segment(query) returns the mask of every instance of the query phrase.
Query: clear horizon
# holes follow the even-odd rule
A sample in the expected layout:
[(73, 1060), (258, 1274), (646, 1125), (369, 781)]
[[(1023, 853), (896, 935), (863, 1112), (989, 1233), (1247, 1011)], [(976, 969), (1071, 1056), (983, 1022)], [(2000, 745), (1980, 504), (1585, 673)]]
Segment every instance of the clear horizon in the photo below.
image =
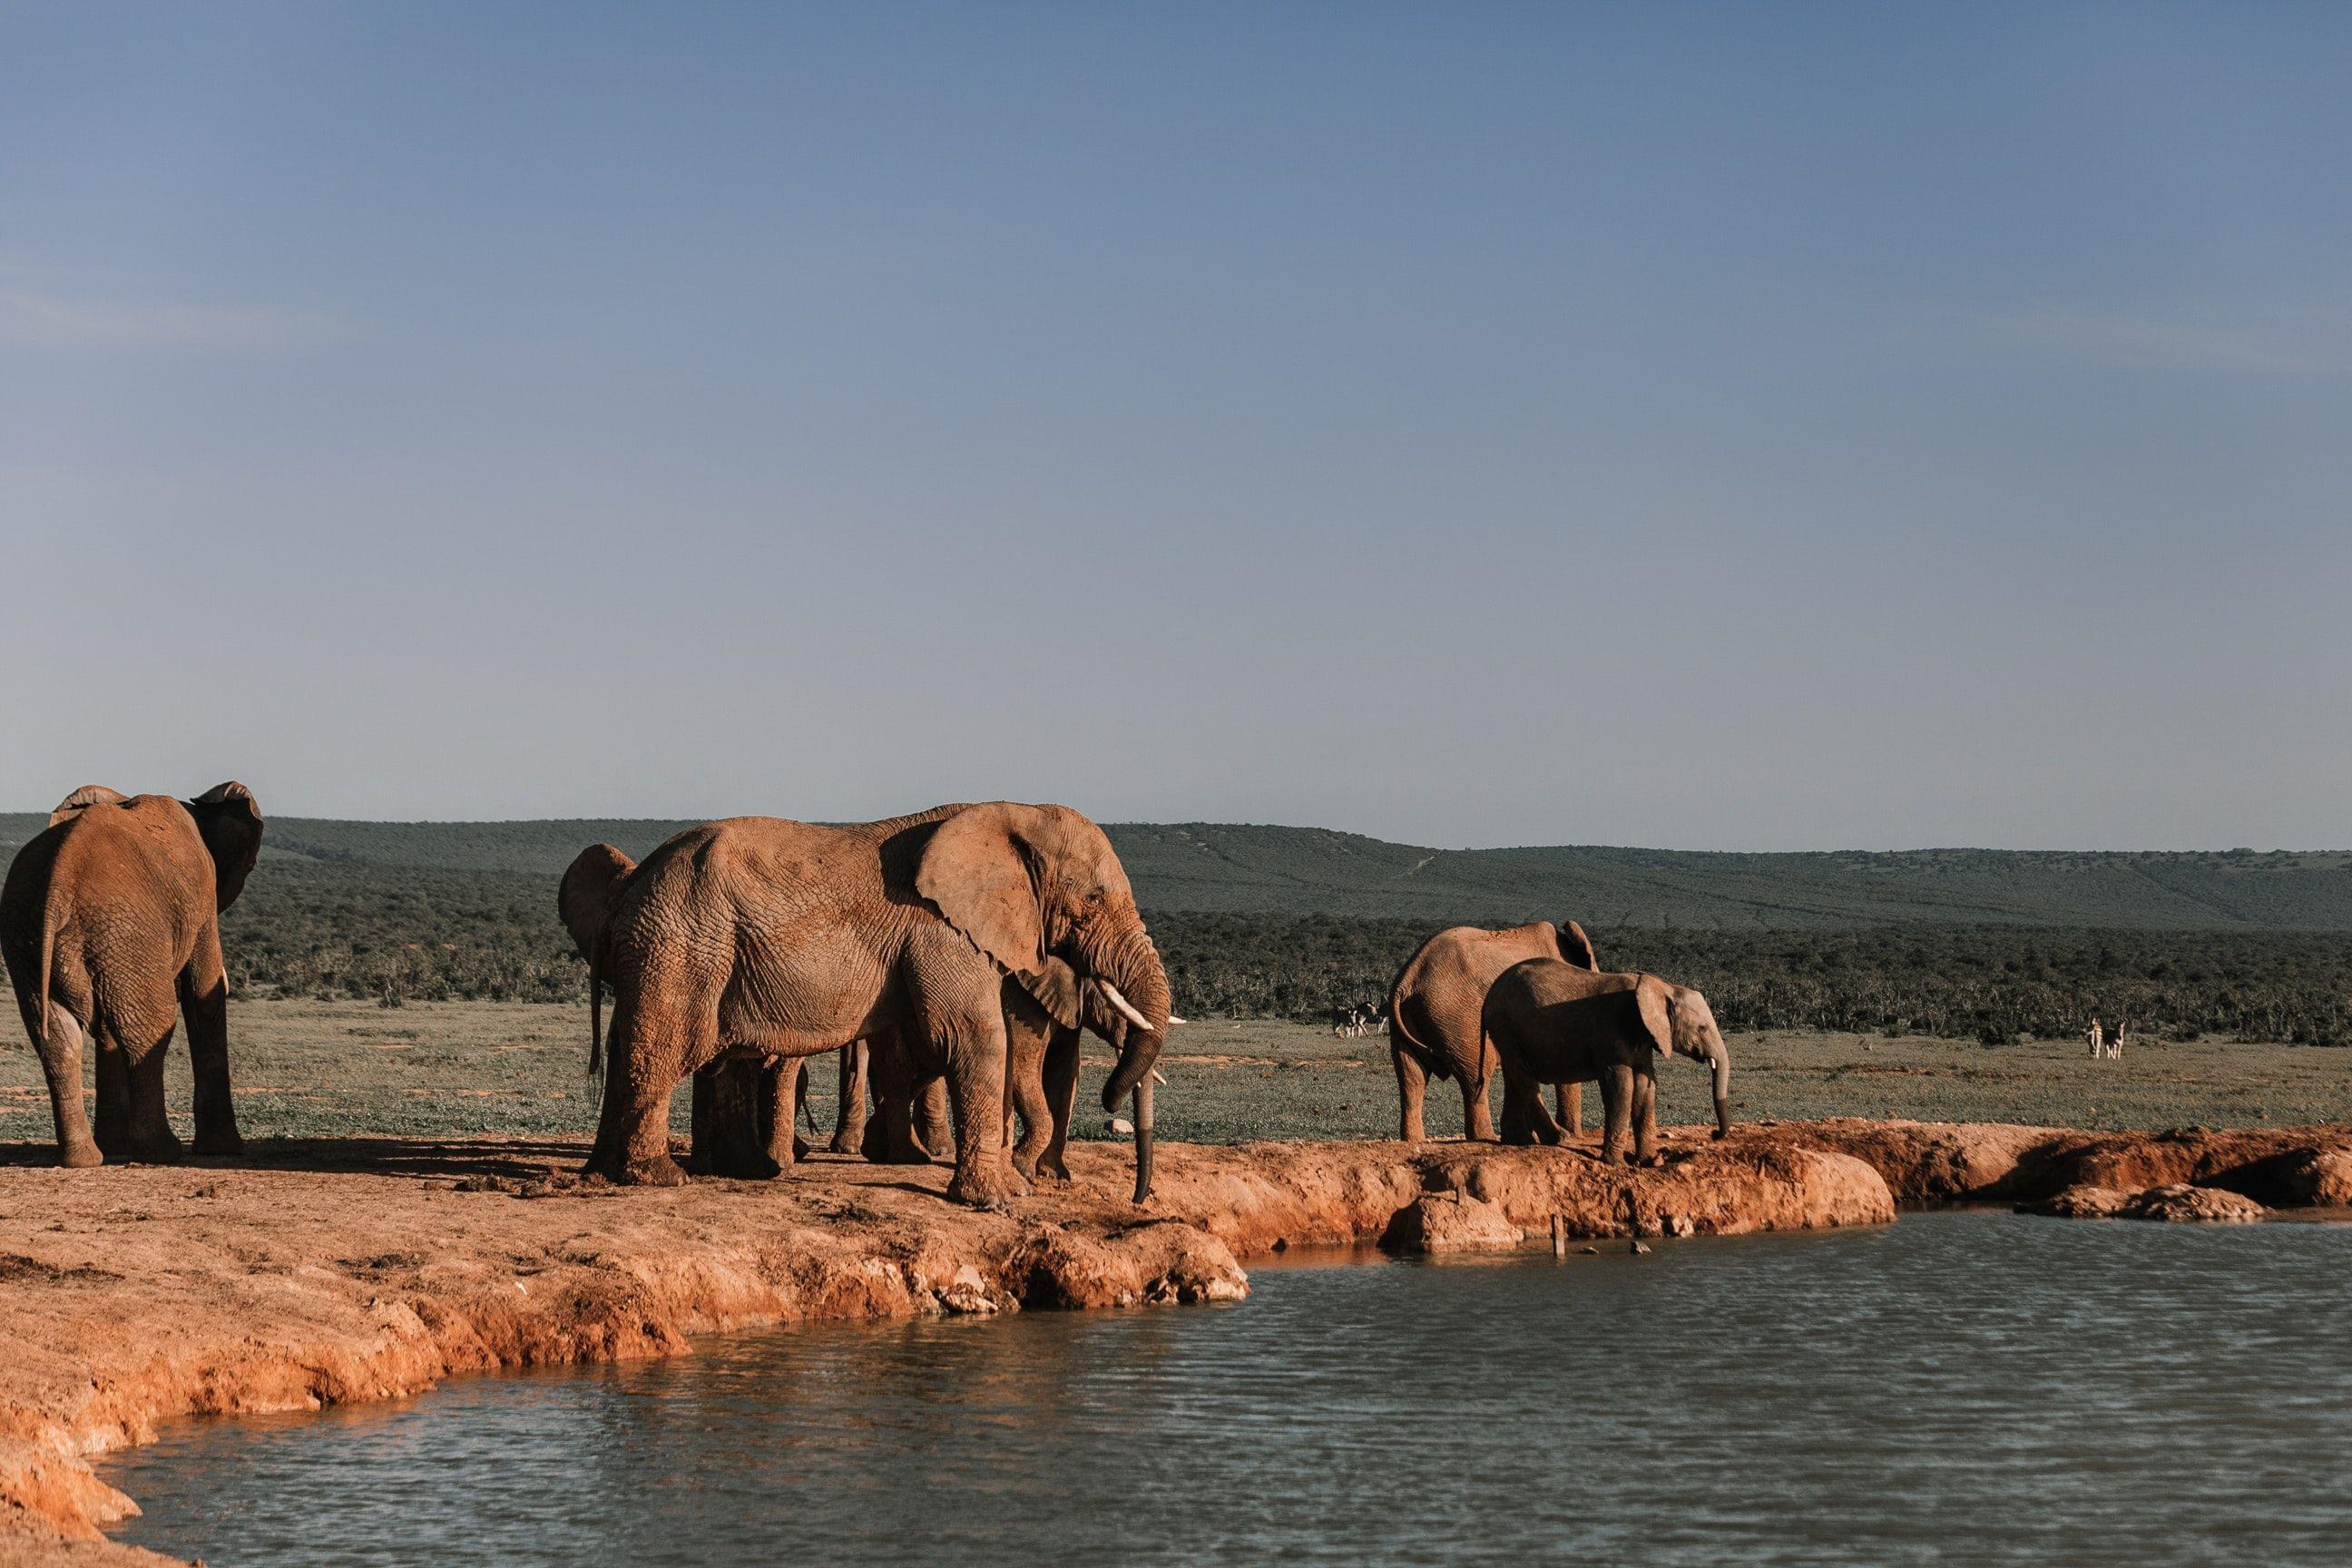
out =
[(1058, 799), (1105, 821), (1288, 823), (1441, 847), (2201, 849), (2338, 843), (2351, 768), (2352, 209), (2351, 15), (2313, 6), (1208, 7), (1117, 14), (1054, 5), (669, 11), (323, 7), (0, 11), (0, 546), (11, 701), (0, 797), (39, 811), (83, 782), (185, 795), (241, 777), (270, 815), (386, 820), (878, 816), (954, 798)]

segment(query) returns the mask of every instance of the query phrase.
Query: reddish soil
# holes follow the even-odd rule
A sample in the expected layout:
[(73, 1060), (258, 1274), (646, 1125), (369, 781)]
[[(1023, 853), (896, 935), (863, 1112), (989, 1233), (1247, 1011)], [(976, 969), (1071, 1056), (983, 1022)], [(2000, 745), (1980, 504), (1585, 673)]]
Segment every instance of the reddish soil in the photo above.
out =
[[(560, 1142), (364, 1140), (263, 1144), (239, 1163), (56, 1171), (30, 1148), (0, 1156), (0, 1568), (22, 1563), (165, 1561), (99, 1538), (134, 1505), (90, 1473), (89, 1457), (151, 1437), (157, 1420), (190, 1414), (287, 1410), (414, 1394), (457, 1372), (681, 1352), (693, 1334), (733, 1326), (1234, 1299), (1248, 1289), (1237, 1259), (1302, 1243), (1487, 1247), (1545, 1238), (1556, 1215), (1572, 1237), (1718, 1234), (1888, 1222), (1900, 1202), (2044, 1200), (2070, 1189), (2221, 1188), (2273, 1206), (2346, 1203), (2352, 1189), (2352, 1130), (2095, 1134), (1991, 1125), (1834, 1121), (1741, 1128), (1722, 1143), (1680, 1129), (1655, 1171), (1604, 1167), (1591, 1151), (1358, 1142), (1161, 1147), (1156, 1199), (1134, 1209), (1125, 1149), (1074, 1146), (1075, 1184), (1044, 1186), (1010, 1214), (978, 1214), (944, 1202), (945, 1169), (881, 1167), (824, 1156), (775, 1183), (702, 1181), (674, 1190), (614, 1189), (572, 1178), (583, 1150)], [(2174, 1199), (2138, 1205), (2158, 1218), (2199, 1206)]]

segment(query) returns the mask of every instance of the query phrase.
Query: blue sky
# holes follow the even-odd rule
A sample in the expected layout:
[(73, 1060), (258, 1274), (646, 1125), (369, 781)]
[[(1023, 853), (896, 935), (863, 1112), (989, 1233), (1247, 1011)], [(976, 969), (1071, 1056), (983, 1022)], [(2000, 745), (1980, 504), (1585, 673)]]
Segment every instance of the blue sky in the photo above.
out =
[(277, 813), (394, 817), (884, 814), (959, 797), (1060, 799), (1104, 818), (1308, 822), (1438, 845), (1598, 841), (1699, 847), (2314, 846), (2352, 844), (2352, 14), (2326, 6), (99, 6), (0, 5), (0, 558), (11, 703), (0, 802), (33, 809), (88, 780), (185, 793), (238, 775)]

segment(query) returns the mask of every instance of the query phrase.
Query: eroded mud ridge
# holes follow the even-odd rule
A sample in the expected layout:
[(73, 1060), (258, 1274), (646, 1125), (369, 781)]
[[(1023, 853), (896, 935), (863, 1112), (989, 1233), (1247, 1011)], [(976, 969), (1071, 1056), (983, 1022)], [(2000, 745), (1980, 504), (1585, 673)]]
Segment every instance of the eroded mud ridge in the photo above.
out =
[(2053, 1212), (2228, 1219), (2272, 1206), (2352, 1203), (2352, 1127), (2294, 1131), (2096, 1134), (1989, 1125), (1834, 1121), (1744, 1128), (1721, 1143), (1682, 1129), (1655, 1171), (1604, 1167), (1590, 1151), (1357, 1142), (1163, 1147), (1158, 1196), (1145, 1211), (1129, 1205), (1127, 1152), (1096, 1145), (1073, 1149), (1074, 1184), (1042, 1189), (1008, 1214), (975, 1214), (942, 1201), (947, 1172), (820, 1158), (782, 1181), (621, 1190), (573, 1179), (582, 1150), (553, 1142), (373, 1140), (266, 1145), (236, 1166), (0, 1172), (0, 1562), (155, 1558), (94, 1540), (131, 1503), (90, 1474), (89, 1456), (148, 1437), (156, 1420), (184, 1414), (295, 1409), (412, 1394), (455, 1372), (676, 1352), (696, 1333), (735, 1326), (1233, 1299), (1247, 1292), (1239, 1259), (1295, 1245), (1378, 1242), (1397, 1249), (1507, 1247), (1547, 1238), (1556, 1215), (1572, 1237), (1720, 1234), (1887, 1222), (1899, 1200), (2057, 1201)]

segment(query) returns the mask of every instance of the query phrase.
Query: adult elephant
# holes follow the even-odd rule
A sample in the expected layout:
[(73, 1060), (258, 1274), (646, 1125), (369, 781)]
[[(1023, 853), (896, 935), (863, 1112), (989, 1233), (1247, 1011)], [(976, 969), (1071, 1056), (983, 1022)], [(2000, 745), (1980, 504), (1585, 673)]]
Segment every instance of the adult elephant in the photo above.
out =
[(684, 1177), (667, 1152), (667, 1104), (678, 1079), (730, 1050), (791, 1059), (832, 1050), (889, 1027), (919, 1073), (944, 1072), (956, 1122), (957, 1161), (949, 1195), (970, 1204), (998, 1205), (1027, 1190), (1004, 1152), (1002, 1121), (1007, 1056), (1001, 987), (1006, 976), (1034, 987), (1051, 956), (1124, 997), (1140, 1018), (1102, 1092), (1105, 1109), (1136, 1094), (1139, 1168), (1148, 1168), (1150, 1072), (1168, 1027), (1169, 985), (1115, 853), (1100, 827), (1068, 807), (994, 802), (842, 827), (748, 816), (687, 830), (661, 846), (621, 886), (607, 921), (603, 958), (616, 994), (600, 1126), (587, 1169), (616, 1181), (673, 1184)]
[[(177, 1158), (183, 1148), (164, 1111), (163, 1057), (180, 1016), (184, 1013), (194, 1069), (195, 1147), (200, 1153), (240, 1152), (226, 1056), (226, 984), (218, 917), (237, 898), (257, 859), (264, 822), (247, 786), (230, 781), (188, 801), (90, 785), (73, 791), (16, 856), (0, 889), (0, 952), (47, 1079), (61, 1165), (89, 1168), (111, 1158), (159, 1162)], [(97, 1049), (97, 1122), (94, 1136), (83, 1105), (82, 1042), (87, 1037)]]
[[(790, 1079), (782, 1062), (757, 1057), (721, 1057), (696, 1070), (692, 1087), (688, 1173), (751, 1179), (773, 1177), (806, 1151), (794, 1128), (797, 1102), (805, 1089), (806, 1064), (795, 1061)], [(558, 912), (580, 955), (589, 963), (592, 1018), (591, 1072), (600, 1070), (602, 1049), (602, 1007), (609, 969), (606, 942), (612, 908), (637, 864), (614, 845), (597, 844), (581, 851), (558, 883)]]
[(1509, 967), (1491, 986), (1482, 1011), (1484, 1027), (1496, 1051), (1505, 1083), (1507, 1142), (1560, 1143), (1570, 1133), (1547, 1113), (1538, 1092), (1540, 1083), (1598, 1081), (1605, 1110), (1602, 1159), (1622, 1164), (1630, 1123), (1636, 1163), (1656, 1163), (1655, 1064), (1675, 1053), (1707, 1063), (1712, 1070), (1717, 1139), (1728, 1133), (1728, 1051), (1703, 994), (1643, 973), (1598, 973), (1550, 958), (1537, 958)]
[[(1388, 1016), (1391, 1056), (1400, 1092), (1400, 1139), (1415, 1143), (1427, 1138), (1423, 1110), (1428, 1079), (1451, 1078), (1460, 1085), (1464, 1098), (1465, 1136), (1474, 1141), (1496, 1137), (1486, 1099), (1494, 1056), (1482, 1033), (1481, 1013), (1489, 986), (1505, 970), (1528, 958), (1554, 958), (1598, 971), (1592, 944), (1580, 925), (1572, 920), (1561, 926), (1541, 921), (1496, 931), (1467, 925), (1449, 928), (1429, 937), (1401, 969), (1389, 993)], [(1572, 1127), (1580, 1126), (1580, 1095), (1574, 1085), (1559, 1089), (1560, 1112)]]

